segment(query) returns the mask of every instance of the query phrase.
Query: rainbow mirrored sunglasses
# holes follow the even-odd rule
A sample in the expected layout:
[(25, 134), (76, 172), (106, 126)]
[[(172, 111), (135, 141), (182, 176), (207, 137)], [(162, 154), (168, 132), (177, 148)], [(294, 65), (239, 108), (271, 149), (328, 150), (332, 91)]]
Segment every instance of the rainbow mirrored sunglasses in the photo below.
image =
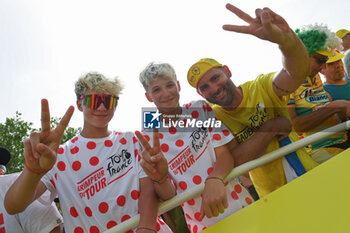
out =
[(79, 98), (82, 100), (83, 105), (87, 107), (87, 108), (96, 109), (100, 106), (100, 105), (102, 102), (106, 109), (113, 109), (116, 105), (119, 98), (119, 97), (111, 95), (101, 94), (93, 94), (89, 95), (83, 95)]

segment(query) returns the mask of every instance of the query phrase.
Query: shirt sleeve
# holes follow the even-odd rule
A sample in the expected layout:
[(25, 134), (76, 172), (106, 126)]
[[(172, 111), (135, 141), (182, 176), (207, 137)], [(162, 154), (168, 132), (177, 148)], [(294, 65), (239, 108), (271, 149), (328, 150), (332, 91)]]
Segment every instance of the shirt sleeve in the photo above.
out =
[(26, 210), (18, 215), (20, 221), (23, 228), (25, 232), (32, 232), (45, 233), (49, 232), (55, 228), (55, 227), (59, 226), (63, 223), (63, 219), (54, 203), (50, 201), (50, 193), (51, 192), (47, 191), (40, 197), (41, 201), (37, 200), (32, 203), (32, 204), (28, 206)]

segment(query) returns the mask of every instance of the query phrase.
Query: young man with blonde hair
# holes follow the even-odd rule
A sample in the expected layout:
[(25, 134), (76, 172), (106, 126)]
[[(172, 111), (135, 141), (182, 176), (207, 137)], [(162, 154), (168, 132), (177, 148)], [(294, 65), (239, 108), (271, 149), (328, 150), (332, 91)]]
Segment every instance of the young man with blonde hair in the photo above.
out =
[(92, 72), (86, 74), (79, 78), (75, 85), (76, 100), (77, 108), (83, 113), (84, 125), (80, 134), (64, 144), (58, 147), (58, 143), (72, 114), (72, 106), (68, 111), (54, 132), (50, 130), (50, 120), (47, 100), (42, 101), (42, 133), (31, 133), (30, 140), (25, 141), (25, 152), (26, 165), (23, 173), (7, 193), (5, 203), (7, 211), (12, 214), (21, 211), (32, 201), (46, 189), (58, 194), (65, 223), (65, 231), (77, 233), (88, 232), (102, 232), (140, 213), (140, 221), (137, 231), (138, 233), (161, 232), (170, 232), (167, 226), (157, 220), (158, 200), (154, 192), (153, 184), (143, 171), (139, 165), (140, 151), (138, 142), (133, 133), (129, 132), (122, 133), (109, 130), (108, 126), (114, 115), (122, 88), (121, 84), (118, 78), (111, 80), (99, 73)]

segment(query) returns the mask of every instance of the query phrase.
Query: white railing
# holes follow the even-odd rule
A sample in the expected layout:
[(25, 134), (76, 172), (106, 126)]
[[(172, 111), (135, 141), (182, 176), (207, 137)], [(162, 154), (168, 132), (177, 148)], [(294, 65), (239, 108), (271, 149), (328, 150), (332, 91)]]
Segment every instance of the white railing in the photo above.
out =
[[(284, 156), (301, 148), (342, 131), (350, 129), (350, 120), (347, 121), (312, 135), (304, 138), (293, 143), (266, 154), (263, 156), (256, 159), (243, 164), (233, 169), (225, 179), (226, 182), (249, 171)], [(204, 183), (201, 184), (178, 195), (171, 199), (160, 204), (158, 212), (160, 214), (162, 214), (185, 202), (202, 193), (204, 189)], [(136, 215), (130, 219), (104, 232), (105, 233), (119, 233), (127, 231), (132, 228), (136, 228), (139, 222), (140, 216)]]

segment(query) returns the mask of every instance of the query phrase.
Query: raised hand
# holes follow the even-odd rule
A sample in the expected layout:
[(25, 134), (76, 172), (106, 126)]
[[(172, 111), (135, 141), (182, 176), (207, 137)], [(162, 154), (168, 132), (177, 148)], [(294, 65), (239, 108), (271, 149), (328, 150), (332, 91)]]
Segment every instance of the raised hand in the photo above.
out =
[(50, 115), (48, 102), (46, 99), (42, 99), (41, 104), (41, 132), (35, 132), (31, 133), (29, 138), (24, 141), (24, 147), (25, 151), (24, 154), (27, 168), (39, 174), (43, 173), (51, 168), (55, 164), (56, 160), (56, 155), (61, 139), (66, 128), (72, 116), (74, 111), (74, 107), (70, 106), (55, 129), (51, 131), (50, 122)]
[(142, 152), (142, 158), (140, 162), (140, 164), (144, 170), (148, 177), (154, 181), (159, 182), (165, 178), (167, 176), (168, 172), (168, 164), (166, 159), (161, 151), (160, 146), (159, 134), (158, 130), (154, 130), (153, 133), (153, 147), (151, 147), (149, 143), (146, 139), (141, 133), (142, 132), (136, 131), (135, 133), (142, 145), (143, 145), (144, 149)]
[(224, 30), (253, 35), (261, 39), (270, 41), (274, 43), (280, 44), (286, 43), (287, 41), (294, 33), (290, 28), (287, 22), (280, 16), (268, 8), (259, 9), (259, 8), (255, 10), (256, 18), (252, 17), (238, 8), (230, 4), (226, 4), (226, 8), (243, 20), (249, 24), (248, 26), (230, 25), (224, 25), (223, 28)]

